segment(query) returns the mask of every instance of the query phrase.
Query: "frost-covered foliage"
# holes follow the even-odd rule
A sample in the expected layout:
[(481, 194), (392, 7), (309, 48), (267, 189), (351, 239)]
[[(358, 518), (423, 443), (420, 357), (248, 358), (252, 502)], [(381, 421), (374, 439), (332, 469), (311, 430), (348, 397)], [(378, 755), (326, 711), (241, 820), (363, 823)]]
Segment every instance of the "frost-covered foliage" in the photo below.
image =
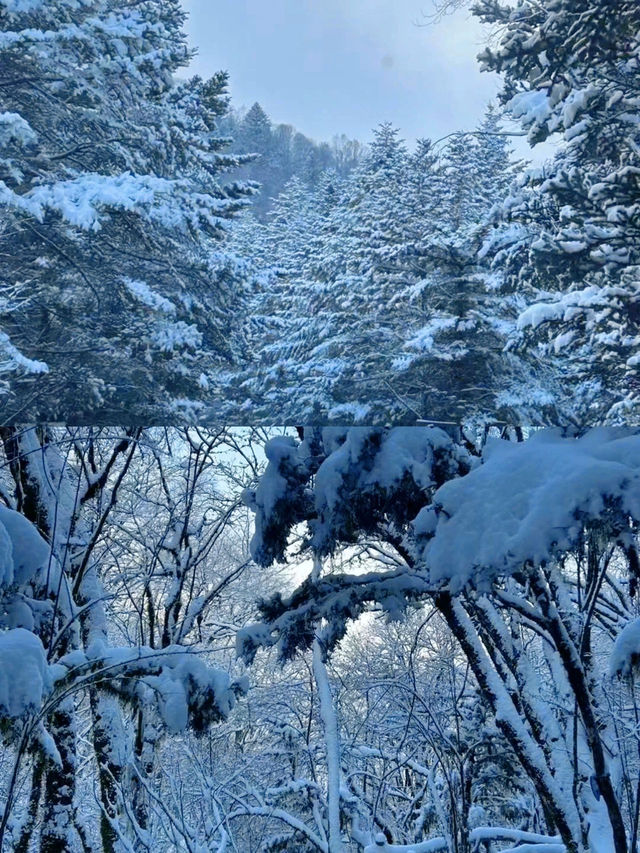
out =
[[(422, 139), (410, 154), (391, 125), (379, 126), (366, 155), (346, 180), (329, 171), (312, 190), (301, 179), (283, 188), (266, 223), (248, 219), (238, 244), (254, 256), (258, 268), (248, 306), (251, 345), (239, 377), (246, 412), (267, 416), (277, 407), (287, 422), (403, 423), (425, 418), (502, 420), (537, 425), (623, 423), (634, 415), (639, 386), (638, 163), (638, 4), (622, 1), (612, 16), (609, 0), (504, 3), (488, 0), (474, 4), (474, 13), (495, 28), (496, 40), (480, 54), (481, 67), (504, 75), (500, 109), (490, 107), (476, 130), (452, 134), (438, 145)], [(511, 161), (503, 118), (517, 121), (531, 144), (553, 141), (556, 151), (548, 162), (535, 168)]]
[[(629, 620), (638, 577), (637, 535), (640, 524), (640, 437), (636, 431), (599, 428), (576, 438), (556, 431), (540, 431), (523, 442), (492, 441), (478, 458), (439, 431), (398, 429), (368, 434), (354, 428), (333, 441), (331, 432), (323, 436), (324, 455), (306, 494), (308, 537), (303, 543), (315, 560), (312, 572), (294, 593), (259, 601), (263, 622), (239, 631), (238, 650), (251, 661), (259, 648), (276, 645), (283, 660), (318, 641), (327, 654), (346, 638), (348, 624), (373, 608), (396, 620), (422, 600), (431, 602), (450, 630), (501, 733), (533, 783), (545, 811), (546, 836), (499, 836), (554, 849), (627, 851), (627, 832), (637, 824), (627, 794), (625, 771), (634, 760), (607, 717), (612, 688), (600, 662), (614, 649), (610, 670), (627, 675), (638, 660), (637, 631), (633, 621), (613, 645), (621, 623)], [(363, 574), (322, 570), (321, 556), (354, 547), (381, 555), (379, 570)], [(435, 440), (457, 464), (444, 467), (440, 483), (416, 463), (416, 449)], [(368, 849), (410, 850), (415, 844), (395, 846), (384, 832), (370, 840)], [(371, 471), (379, 473), (381, 499), (371, 502), (369, 492)], [(386, 480), (385, 443), (395, 442), (393, 473)], [(256, 532), (258, 540), (269, 534), (269, 519), (262, 517)], [(446, 849), (446, 842), (431, 838), (422, 849)], [(550, 715), (548, 705), (555, 694), (563, 708)], [(369, 437), (370, 452), (352, 455), (350, 449), (361, 448)], [(335, 521), (323, 525), (323, 511), (330, 506)], [(285, 490), (277, 507), (281, 518), (286, 517)], [(280, 545), (271, 552), (271, 560), (284, 555)], [(260, 554), (269, 554), (262, 541)]]
[(191, 58), (183, 30), (184, 13), (178, 2), (55, 2), (0, 5), (0, 79), (3, 95), (0, 117), (0, 185), (2, 278), (13, 290), (1, 303), (0, 370), (8, 375), (9, 398), (3, 401), (8, 416), (99, 420), (175, 418), (174, 398), (201, 399), (203, 374), (215, 385), (217, 374), (233, 360), (231, 320), (242, 289), (243, 263), (223, 246), (229, 219), (246, 201), (251, 187), (235, 182), (224, 187), (218, 175), (243, 161), (223, 153), (225, 142), (216, 134), (216, 123), (226, 108), (226, 75), (178, 82), (173, 77)]
[(500, 37), (495, 46), (481, 53), (481, 65), (504, 75), (503, 103), (514, 118), (520, 121), (532, 144), (549, 139), (561, 140), (557, 155), (541, 169), (531, 170), (524, 178), (521, 189), (506, 201), (505, 216), (512, 221), (496, 250), (496, 266), (506, 268), (515, 286), (522, 290), (526, 301), (513, 342), (535, 353), (535, 344), (542, 343), (550, 358), (559, 353), (558, 375), (571, 380), (583, 418), (623, 421), (634, 412), (640, 386), (638, 375), (638, 347), (640, 236), (639, 226), (640, 114), (637, 81), (640, 59), (640, 13), (634, 0), (616, 2), (614, 15), (609, 0), (550, 0), (540, 3), (527, 0), (516, 5), (480, 0), (475, 9), (482, 19), (497, 27)]
[(551, 424), (573, 422), (576, 406), (569, 374), (561, 369), (573, 339), (565, 334), (549, 360), (546, 353), (529, 348), (525, 355), (515, 344), (534, 308), (530, 291), (514, 281), (533, 228), (502, 221), (523, 181), (521, 163), (513, 162), (501, 112), (491, 104), (476, 130), (454, 134), (437, 144), (422, 138), (410, 153), (390, 124), (380, 125), (364, 158), (346, 179), (333, 170), (324, 171), (313, 190), (296, 175), (275, 199), (264, 223), (249, 215), (235, 232), (237, 251), (253, 258), (252, 291), (247, 300), (246, 351), (227, 411), (240, 404), (244, 412), (266, 419), (276, 407), (285, 422), (408, 423), (430, 418)]
[[(620, 0), (613, 15), (610, 0), (524, 0), (520, 3), (479, 0), (473, 12), (495, 28), (496, 39), (480, 55), (481, 66), (504, 76), (499, 108), (490, 104), (480, 122), (436, 141), (421, 138), (410, 152), (391, 123), (380, 124), (367, 148), (341, 137), (331, 145), (314, 143), (288, 125), (274, 125), (258, 102), (245, 112), (228, 112), (224, 72), (209, 80), (177, 78), (190, 58), (179, 0), (47, 2), (0, 3), (0, 181), (2, 289), (0, 296), (0, 393), (10, 418), (154, 422), (222, 420), (283, 423), (410, 424), (427, 419), (534, 425), (622, 424), (634, 416), (640, 386), (638, 177), (638, 10), (633, 0)], [(557, 142), (554, 158), (534, 169), (512, 159), (507, 120), (518, 122), (531, 143)], [(241, 156), (225, 155), (226, 133), (237, 140)], [(253, 209), (247, 202), (257, 189), (256, 178), (264, 185)], [(460, 0), (436, 0), (445, 9)]]
[[(201, 627), (221, 593), (246, 565), (241, 536), (235, 544), (228, 523), (239, 511), (240, 501), (214, 484), (214, 469), (223, 478), (232, 475), (216, 457), (238, 441), (234, 436), (114, 429), (71, 430), (4, 426), (0, 431), (2, 443), (0, 489), (6, 503), (0, 506), (0, 727), (11, 772), (0, 768), (4, 815), (0, 823), (0, 848), (72, 853), (87, 849), (116, 853), (151, 836), (150, 805), (146, 785), (158, 770), (158, 752), (170, 737), (202, 736), (227, 718), (249, 685), (227, 657), (213, 654), (202, 641)], [(220, 548), (234, 566), (217, 574)]]

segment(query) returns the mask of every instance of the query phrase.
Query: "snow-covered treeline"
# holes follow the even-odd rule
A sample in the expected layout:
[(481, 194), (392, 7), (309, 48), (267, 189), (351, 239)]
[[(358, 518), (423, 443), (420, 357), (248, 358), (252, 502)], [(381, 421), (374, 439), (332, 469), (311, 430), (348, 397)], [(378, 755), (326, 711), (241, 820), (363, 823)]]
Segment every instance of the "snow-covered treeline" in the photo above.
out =
[(603, 427), (574, 437), (546, 429), (525, 437), (448, 434), (437, 428), (310, 428), (296, 432), (235, 429), (3, 428), (0, 476), (0, 730), (5, 745), (0, 763), (1, 847), (9, 851), (120, 853), (126, 851), (386, 853), (502, 853), (619, 853), (637, 850), (640, 758), (636, 669), (640, 661), (638, 529), (640, 518), (640, 435), (635, 431)]
[(249, 229), (248, 241), (261, 246), (266, 268), (272, 271), (258, 288), (252, 318), (261, 371), (248, 361), (244, 387), (252, 390), (260, 413), (275, 407), (302, 422), (351, 418), (366, 423), (491, 413), (494, 418), (531, 423), (618, 421), (637, 417), (639, 324), (638, 249), (640, 141), (638, 130), (639, 10), (636, 2), (596, 0), (502, 3), (489, 0), (474, 5), (474, 13), (491, 27), (491, 45), (480, 54), (481, 67), (502, 74), (501, 110), (532, 142), (553, 141), (556, 153), (541, 167), (511, 166), (499, 117), (490, 112), (480, 127), (432, 144), (426, 139), (408, 154), (389, 125), (380, 126), (369, 154), (345, 182), (330, 174), (313, 194), (294, 180), (277, 201), (269, 223)]
[(219, 127), (222, 134), (232, 139), (234, 150), (241, 154), (255, 154), (256, 158), (238, 169), (236, 175), (241, 179), (255, 181), (260, 184), (260, 192), (252, 198), (251, 210), (252, 214), (265, 221), (275, 199), (284, 189), (289, 180), (296, 177), (310, 188), (317, 187), (324, 171), (334, 171), (340, 176), (345, 177), (357, 166), (364, 155), (366, 147), (358, 141), (347, 138), (345, 134), (336, 134), (331, 141), (318, 143), (296, 130), (292, 125), (273, 122), (259, 103), (255, 102), (248, 110), (238, 110), (231, 107), (220, 120)]
[(276, 200), (264, 223), (250, 217), (234, 232), (239, 253), (251, 254), (261, 269), (249, 318), (249, 339), (256, 357), (248, 361), (240, 377), (259, 418), (277, 410), (284, 421), (411, 422), (422, 416), (449, 418), (485, 413), (495, 417), (532, 421), (553, 419), (555, 412), (551, 370), (527, 368), (522, 360), (503, 351), (518, 314), (518, 299), (508, 288), (500, 271), (477, 259), (486, 237), (492, 230), (495, 203), (506, 196), (519, 168), (510, 161), (508, 141), (501, 134), (499, 114), (491, 106), (475, 135), (457, 134), (440, 146), (423, 139), (410, 154), (392, 125), (381, 124), (362, 163), (345, 178), (327, 170), (315, 191), (295, 176)]
[[(473, 9), (493, 33), (480, 65), (503, 76), (503, 92), (478, 125), (407, 150), (394, 127), (381, 123), (367, 149), (340, 136), (333, 146), (313, 143), (288, 125), (273, 125), (257, 103), (243, 116), (229, 111), (224, 72), (208, 80), (179, 78), (189, 60), (180, 2), (3, 0), (0, 4), (0, 391), (7, 421), (52, 419), (88, 423), (274, 422), (411, 423), (428, 417), (540, 424), (622, 423), (637, 416), (639, 348), (638, 278), (640, 145), (637, 90), (640, 14), (634, 0), (591, 0), (525, 0), (521, 3), (479, 2)], [(553, 156), (540, 168), (512, 161), (507, 134), (556, 143)], [(250, 213), (257, 184), (234, 176), (261, 179), (264, 196)]]

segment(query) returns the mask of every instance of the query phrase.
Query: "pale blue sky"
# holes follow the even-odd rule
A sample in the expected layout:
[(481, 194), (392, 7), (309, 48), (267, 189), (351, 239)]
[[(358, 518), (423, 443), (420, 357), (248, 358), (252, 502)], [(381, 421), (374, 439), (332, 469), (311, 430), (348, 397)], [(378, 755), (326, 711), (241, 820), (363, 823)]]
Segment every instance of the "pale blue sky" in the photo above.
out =
[(182, 0), (190, 15), (187, 27), (191, 42), (200, 51), (190, 70), (205, 76), (221, 68), (230, 72), (230, 92), (235, 106), (250, 105), (257, 99), (275, 122), (287, 122), (318, 141), (343, 132), (366, 143), (377, 123), (388, 120), (401, 128), (402, 135), (409, 143), (421, 136), (436, 138), (457, 129), (472, 129), (500, 85), (497, 75), (481, 73), (475, 58), (483, 43), (482, 29), (468, 11), (461, 11), (433, 25), (417, 26), (431, 9), (429, 0), (212, 0)]

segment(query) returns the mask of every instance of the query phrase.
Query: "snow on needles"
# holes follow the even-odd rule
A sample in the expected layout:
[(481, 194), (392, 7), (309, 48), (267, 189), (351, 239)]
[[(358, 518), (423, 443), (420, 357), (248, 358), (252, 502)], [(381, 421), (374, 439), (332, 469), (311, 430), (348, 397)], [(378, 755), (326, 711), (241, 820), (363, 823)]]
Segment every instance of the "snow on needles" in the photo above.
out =
[[(399, 522), (416, 500), (422, 501), (429, 489), (437, 487), (439, 475), (446, 470), (452, 475), (468, 462), (466, 453), (440, 429), (428, 427), (396, 427), (388, 430), (354, 427), (349, 429), (342, 444), (327, 456), (316, 473), (314, 492), (316, 516), (309, 525), (313, 532), (313, 544), (318, 553), (328, 553), (336, 539), (345, 542), (352, 540), (354, 529), (368, 530), (376, 515), (375, 509), (384, 505), (389, 518)], [(325, 432), (325, 444), (331, 436)], [(414, 505), (408, 520), (417, 509)]]
[(11, 342), (8, 336), (4, 332), (0, 330), (0, 373), (17, 370), (21, 370), (27, 373), (47, 373), (49, 369), (47, 364), (39, 360), (30, 359), (22, 354)]
[(597, 428), (577, 439), (563, 437), (558, 429), (541, 431), (522, 444), (496, 440), (487, 444), (482, 464), (464, 477), (449, 481), (435, 493), (433, 506), (422, 509), (414, 521), (413, 529), (420, 559), (427, 565), (432, 582), (448, 581), (454, 593), (470, 583), (479, 588), (487, 588), (497, 577), (519, 571), (528, 562), (539, 565), (549, 561), (556, 550), (568, 549), (575, 543), (584, 522), (601, 517), (608, 502), (618, 504), (623, 513), (640, 520), (640, 434), (612, 428)]

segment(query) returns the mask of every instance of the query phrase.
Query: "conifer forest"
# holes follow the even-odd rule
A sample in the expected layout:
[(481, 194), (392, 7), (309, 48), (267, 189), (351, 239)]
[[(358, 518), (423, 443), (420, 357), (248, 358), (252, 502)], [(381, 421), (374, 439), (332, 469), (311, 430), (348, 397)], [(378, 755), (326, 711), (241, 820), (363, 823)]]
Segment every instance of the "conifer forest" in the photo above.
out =
[[(235, 101), (233, 74), (223, 68), (208, 76), (192, 72), (196, 55), (216, 50), (188, 30), (194, 0), (0, 0), (0, 853), (640, 853), (640, 4), (631, 0), (434, 0), (428, 26), (482, 26), (473, 66), (497, 79), (497, 95), (448, 132), (411, 137), (382, 113), (366, 139), (336, 125), (320, 140), (260, 103)], [(263, 39), (295, 38), (292, 21), (333, 5), (262, 0), (278, 19)], [(229, 14), (248, 24), (249, 4), (210, 0), (206, 12), (222, 34)], [(375, 19), (387, 0), (342, 0), (342, 6)], [(304, 89), (308, 69), (290, 68)]]

